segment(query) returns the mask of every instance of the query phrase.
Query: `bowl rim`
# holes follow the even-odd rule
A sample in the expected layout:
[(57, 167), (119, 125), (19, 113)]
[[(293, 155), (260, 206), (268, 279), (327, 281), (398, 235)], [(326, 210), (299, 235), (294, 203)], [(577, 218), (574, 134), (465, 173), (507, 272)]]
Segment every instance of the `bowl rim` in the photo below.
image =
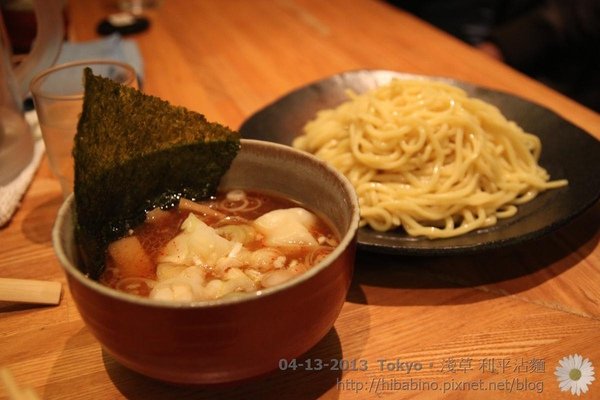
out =
[(74, 194), (72, 193), (65, 199), (59, 210), (52, 229), (52, 238), (53, 248), (61, 266), (67, 274), (89, 289), (108, 297), (136, 305), (162, 308), (185, 309), (208, 308), (230, 305), (262, 299), (296, 286), (308, 280), (326, 268), (348, 248), (356, 237), (359, 225), (360, 211), (358, 198), (355, 190), (351, 183), (343, 174), (311, 154), (293, 148), (293, 147), (272, 142), (252, 139), (241, 139), (242, 150), (245, 146), (261, 146), (265, 148), (271, 148), (305, 158), (310, 162), (323, 168), (338, 179), (349, 196), (352, 211), (349, 227), (342, 236), (338, 245), (334, 250), (309, 270), (279, 285), (240, 295), (235, 297), (198, 301), (171, 301), (151, 299), (130, 294), (107, 287), (92, 279), (81, 271), (70, 261), (62, 244), (61, 233), (68, 218), (72, 217), (74, 210)]

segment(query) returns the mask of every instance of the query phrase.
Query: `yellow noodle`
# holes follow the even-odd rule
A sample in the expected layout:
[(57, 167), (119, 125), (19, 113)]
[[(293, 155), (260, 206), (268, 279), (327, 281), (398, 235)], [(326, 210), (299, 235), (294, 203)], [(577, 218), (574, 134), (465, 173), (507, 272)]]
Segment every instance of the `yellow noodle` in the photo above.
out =
[(347, 176), (357, 191), (361, 207), (361, 225), (380, 231), (387, 231), (402, 227), (410, 235), (434, 238), (452, 237), (495, 224), (500, 219), (514, 216), (517, 212), (516, 206), (532, 200), (542, 191), (568, 185), (566, 180), (551, 181), (548, 172), (538, 165), (542, 145), (538, 137), (526, 132), (515, 123), (506, 119), (496, 107), (483, 101), (468, 97), (462, 89), (440, 82), (421, 80), (394, 80), (388, 84), (364, 94), (348, 93), (349, 100), (335, 108), (321, 111), (305, 125), (303, 134), (294, 140), (293, 146), (311, 153), (328, 162)]

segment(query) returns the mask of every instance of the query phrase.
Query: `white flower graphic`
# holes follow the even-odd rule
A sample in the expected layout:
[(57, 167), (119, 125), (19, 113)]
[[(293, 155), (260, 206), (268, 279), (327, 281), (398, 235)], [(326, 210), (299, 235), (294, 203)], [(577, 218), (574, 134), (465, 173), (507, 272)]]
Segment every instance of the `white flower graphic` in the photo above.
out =
[(595, 380), (594, 373), (594, 367), (588, 358), (583, 359), (582, 355), (576, 354), (562, 358), (555, 370), (555, 374), (559, 383), (559, 388), (563, 391), (570, 391), (572, 395), (580, 396), (581, 393), (586, 393), (588, 390), (588, 386)]

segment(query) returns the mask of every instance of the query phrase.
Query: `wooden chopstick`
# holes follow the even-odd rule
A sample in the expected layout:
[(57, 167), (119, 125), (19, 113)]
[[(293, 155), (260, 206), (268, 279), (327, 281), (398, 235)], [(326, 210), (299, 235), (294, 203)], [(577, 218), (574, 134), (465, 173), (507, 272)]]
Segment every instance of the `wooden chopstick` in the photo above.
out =
[(0, 278), (0, 301), (17, 302), (41, 304), (51, 304), (55, 305), (59, 303), (61, 294), (62, 286), (60, 282), (24, 279)]
[(0, 381), (4, 385), (5, 389), (8, 394), (8, 398), (12, 400), (41, 400), (37, 394), (32, 387), (26, 387), (20, 388), (17, 384), (12, 374), (8, 368), (5, 367), (0, 369)]

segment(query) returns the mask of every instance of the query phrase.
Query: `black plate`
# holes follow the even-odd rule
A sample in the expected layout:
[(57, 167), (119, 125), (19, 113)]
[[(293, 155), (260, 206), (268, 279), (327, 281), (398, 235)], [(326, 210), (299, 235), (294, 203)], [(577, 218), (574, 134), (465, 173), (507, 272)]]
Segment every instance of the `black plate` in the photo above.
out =
[(363, 249), (394, 254), (431, 255), (468, 253), (506, 246), (542, 236), (565, 224), (595, 203), (600, 196), (600, 141), (547, 109), (512, 95), (445, 78), (420, 76), (384, 70), (360, 70), (339, 74), (310, 84), (285, 95), (249, 117), (240, 128), (242, 137), (276, 142), (290, 145), (307, 121), (313, 118), (318, 110), (333, 107), (347, 99), (344, 91), (348, 88), (360, 93), (387, 83), (393, 78), (408, 79), (422, 78), (440, 80), (461, 87), (470, 95), (496, 105), (507, 118), (515, 121), (524, 129), (539, 136), (542, 142), (542, 152), (540, 163), (550, 174), (553, 179), (567, 178), (570, 182), (567, 187), (546, 191), (530, 202), (520, 206), (516, 216), (499, 221), (495, 226), (474, 231), (458, 237), (443, 239), (429, 239), (422, 237), (411, 237), (400, 231), (380, 233), (366, 227), (359, 230), (358, 242)]

